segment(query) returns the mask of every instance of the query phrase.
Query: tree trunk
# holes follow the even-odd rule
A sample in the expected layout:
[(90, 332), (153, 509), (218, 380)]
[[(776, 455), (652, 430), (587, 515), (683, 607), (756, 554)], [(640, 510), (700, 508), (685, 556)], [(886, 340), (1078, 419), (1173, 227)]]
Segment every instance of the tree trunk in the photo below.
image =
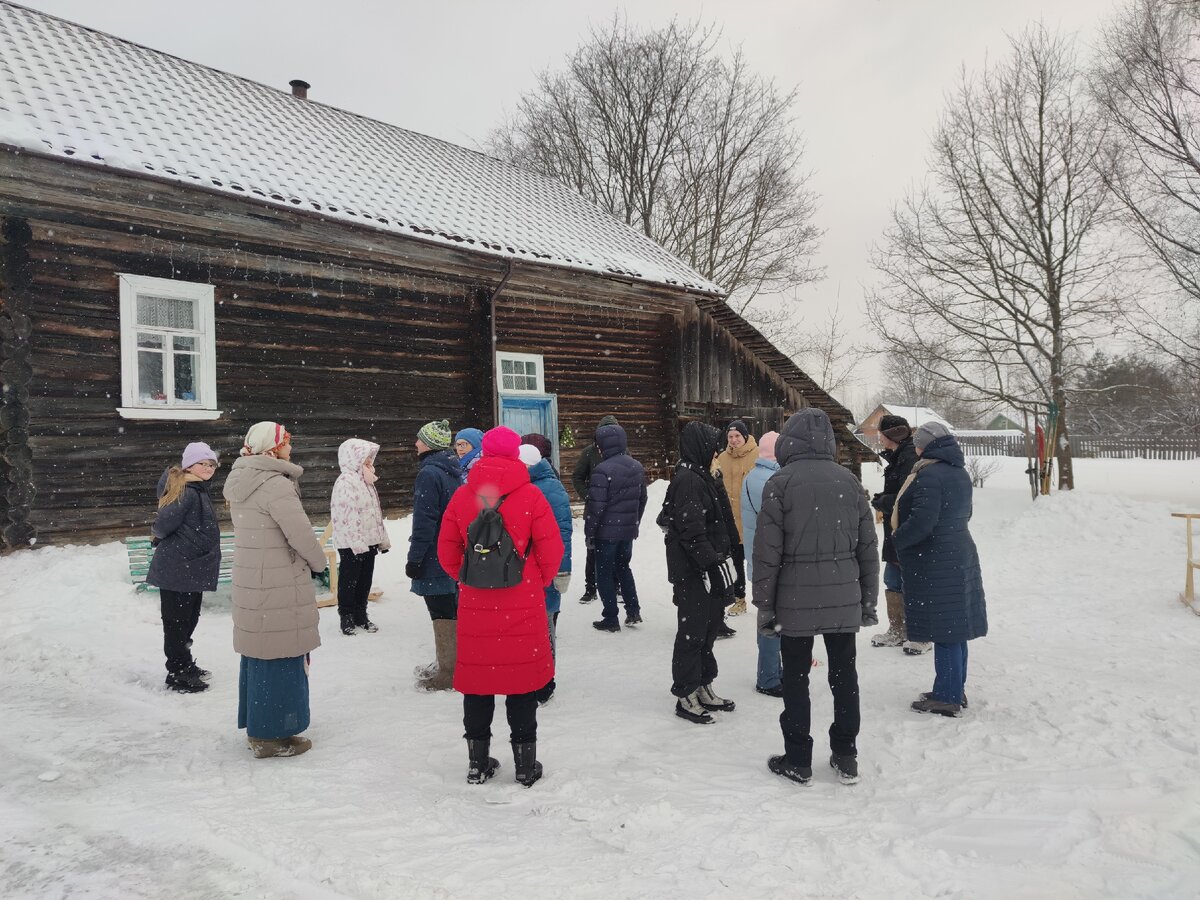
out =
[(1058, 423), (1056, 431), (1054, 452), (1058, 465), (1058, 490), (1073, 490), (1074, 486), (1073, 459), (1073, 454), (1069, 436), (1067, 398), (1063, 392), (1055, 391), (1055, 402), (1059, 410)]

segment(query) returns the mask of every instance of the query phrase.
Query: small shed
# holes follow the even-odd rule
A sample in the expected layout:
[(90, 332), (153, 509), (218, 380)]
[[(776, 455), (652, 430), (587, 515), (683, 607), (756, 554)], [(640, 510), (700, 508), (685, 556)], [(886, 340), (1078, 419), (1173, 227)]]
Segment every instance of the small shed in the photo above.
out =
[(913, 429), (929, 422), (935, 422), (944, 426), (950, 430), (954, 430), (948, 421), (929, 408), (891, 403), (881, 403), (858, 425), (857, 432), (869, 446), (877, 448), (881, 446), (879, 435), (879, 422), (886, 415), (895, 415), (903, 417)]

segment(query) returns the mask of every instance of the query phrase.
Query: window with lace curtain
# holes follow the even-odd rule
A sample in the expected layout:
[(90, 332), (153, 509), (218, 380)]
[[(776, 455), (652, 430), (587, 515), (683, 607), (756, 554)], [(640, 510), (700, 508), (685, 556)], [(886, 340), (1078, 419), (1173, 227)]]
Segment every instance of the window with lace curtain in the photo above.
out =
[(120, 274), (122, 405), (117, 411), (126, 418), (186, 419), (216, 419), (220, 414), (216, 404), (214, 306), (214, 289), (212, 285), (125, 274)]

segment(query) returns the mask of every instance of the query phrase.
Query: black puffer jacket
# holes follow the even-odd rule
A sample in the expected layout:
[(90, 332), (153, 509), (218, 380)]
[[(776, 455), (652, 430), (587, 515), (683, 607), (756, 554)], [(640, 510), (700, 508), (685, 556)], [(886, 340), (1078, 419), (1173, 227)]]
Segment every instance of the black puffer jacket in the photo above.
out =
[(590, 480), (584, 518), (585, 534), (589, 541), (631, 541), (637, 539), (640, 520), (647, 502), (647, 492), (644, 467), (627, 453), (627, 436), (619, 425), (605, 425), (597, 430), (596, 441), (603, 459), (593, 472)]
[[(161, 589), (180, 592), (216, 591), (221, 559), (220, 529), (208, 489), (209, 482), (188, 482), (177, 501), (159, 509), (151, 530), (158, 543), (151, 559), (146, 582)], [(161, 497), (165, 489), (169, 469), (159, 479), (156, 496)]]
[(898, 494), (918, 459), (911, 435), (894, 450), (883, 450), (880, 455), (889, 463), (885, 469), (883, 490), (874, 495), (870, 505), (884, 514), (884, 538), (882, 552), (883, 562), (898, 563), (898, 557), (892, 543), (891, 514)]
[(776, 457), (782, 468), (766, 483), (756, 530), (753, 552), (753, 602), (760, 610), (760, 625), (773, 619), (783, 635), (795, 637), (857, 632), (862, 625), (876, 624), (879, 561), (873, 515), (857, 477), (835, 461), (836, 441), (828, 416), (819, 409), (805, 409), (788, 419), (776, 444)]
[(665, 536), (668, 579), (673, 584), (696, 578), (729, 557), (739, 538), (733, 520), (730, 503), (722, 483), (711, 474), (712, 461), (722, 442), (722, 433), (712, 426), (693, 421), (685, 426), (680, 437), (681, 462), (674, 474), (657, 521)]

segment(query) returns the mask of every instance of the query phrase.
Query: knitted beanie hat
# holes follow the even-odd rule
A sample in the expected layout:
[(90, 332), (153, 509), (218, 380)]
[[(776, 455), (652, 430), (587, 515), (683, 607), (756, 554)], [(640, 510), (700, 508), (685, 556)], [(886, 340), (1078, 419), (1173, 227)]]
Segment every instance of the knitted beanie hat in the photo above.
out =
[(513, 430), (504, 426), (498, 426), (485, 433), (482, 442), (482, 452), (485, 457), (496, 457), (507, 458), (515, 460), (519, 458), (520, 436)]
[(443, 450), (451, 448), (452, 439), (450, 425), (447, 419), (428, 422), (419, 429), (417, 437), (432, 450)]
[(214, 462), (218, 462), (218, 455), (210, 448), (208, 444), (201, 442), (192, 442), (187, 445), (182, 455), (181, 468), (186, 469), (202, 461), (210, 460)]
[(762, 435), (758, 440), (759, 458), (771, 461), (775, 461), (775, 452), (776, 442), (779, 436), (779, 432), (771, 431)]
[(920, 426), (914, 433), (914, 446), (919, 450), (923, 450), (931, 443), (939, 438), (950, 436), (951, 432), (942, 424), (935, 422), (929, 422)]
[(482, 444), (483, 432), (477, 428), (468, 427), (460, 430), (455, 436), (455, 441), (462, 440), (467, 441), (476, 450), (480, 450)]
[(904, 417), (889, 414), (881, 417), (879, 424), (879, 432), (896, 443), (901, 443), (909, 437), (912, 432), (908, 422)]
[(548, 459), (552, 457), (553, 453), (552, 445), (547, 437), (538, 433), (533, 433), (522, 436), (522, 444), (531, 445), (537, 448), (540, 453), (542, 458)]
[(725, 432), (737, 430), (741, 434), (744, 440), (748, 440), (750, 436), (748, 428), (744, 421), (739, 419), (730, 422)]
[(529, 468), (541, 462), (543, 458), (538, 448), (530, 444), (522, 443), (518, 449), (518, 459)]
[(246, 435), (243, 447), (240, 452), (240, 456), (260, 455), (271, 451), (290, 440), (291, 436), (281, 424), (275, 422), (263, 421), (251, 426)]

